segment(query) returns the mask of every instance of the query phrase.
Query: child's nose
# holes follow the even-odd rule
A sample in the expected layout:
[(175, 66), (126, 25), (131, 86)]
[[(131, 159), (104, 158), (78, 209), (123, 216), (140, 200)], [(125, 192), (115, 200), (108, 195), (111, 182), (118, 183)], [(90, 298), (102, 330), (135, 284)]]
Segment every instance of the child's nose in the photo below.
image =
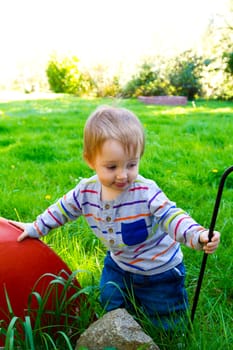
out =
[(117, 177), (119, 179), (123, 179), (127, 178), (127, 170), (126, 169), (122, 169), (118, 172)]

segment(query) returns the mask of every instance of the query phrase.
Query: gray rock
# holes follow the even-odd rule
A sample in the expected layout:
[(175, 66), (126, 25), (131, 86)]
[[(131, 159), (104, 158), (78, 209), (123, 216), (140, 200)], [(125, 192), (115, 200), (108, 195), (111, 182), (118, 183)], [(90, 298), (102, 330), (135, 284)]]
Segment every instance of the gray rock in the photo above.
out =
[(89, 327), (80, 337), (77, 342), (75, 350), (79, 350), (79, 347), (84, 346), (91, 350), (102, 350), (106, 347), (114, 347), (118, 350), (137, 350), (141, 346), (143, 350), (159, 350), (159, 348), (153, 341), (149, 336), (144, 333), (141, 327), (128, 312), (124, 309), (116, 309), (106, 314), (101, 318), (93, 323)]

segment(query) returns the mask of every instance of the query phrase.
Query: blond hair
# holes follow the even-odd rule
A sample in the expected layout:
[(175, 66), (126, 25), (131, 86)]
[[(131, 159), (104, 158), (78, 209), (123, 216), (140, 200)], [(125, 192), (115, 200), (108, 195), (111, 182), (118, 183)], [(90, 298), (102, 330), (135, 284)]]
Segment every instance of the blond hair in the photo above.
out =
[(100, 152), (104, 142), (109, 139), (113, 139), (121, 143), (126, 153), (130, 154), (132, 151), (135, 155), (138, 151), (141, 157), (143, 153), (145, 145), (145, 138), (143, 128), (138, 118), (130, 110), (108, 106), (101, 106), (94, 111), (87, 120), (84, 129), (84, 142), (83, 157), (88, 162), (92, 162), (96, 154)]

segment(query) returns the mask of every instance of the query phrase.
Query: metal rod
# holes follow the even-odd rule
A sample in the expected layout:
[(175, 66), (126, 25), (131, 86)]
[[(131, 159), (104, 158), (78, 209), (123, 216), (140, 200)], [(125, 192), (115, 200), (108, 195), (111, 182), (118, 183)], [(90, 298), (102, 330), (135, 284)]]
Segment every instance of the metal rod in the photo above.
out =
[[(225, 182), (226, 179), (231, 172), (233, 172), (233, 166), (232, 166), (227, 169), (226, 169), (221, 178), (219, 185), (212, 217), (209, 229), (209, 242), (213, 236), (214, 229), (218, 213), (220, 203), (224, 186)], [(203, 257), (200, 271), (196, 289), (194, 297), (193, 304), (191, 312), (191, 322), (193, 322), (198, 301), (201, 287), (204, 274), (208, 255), (207, 253), (204, 253)]]

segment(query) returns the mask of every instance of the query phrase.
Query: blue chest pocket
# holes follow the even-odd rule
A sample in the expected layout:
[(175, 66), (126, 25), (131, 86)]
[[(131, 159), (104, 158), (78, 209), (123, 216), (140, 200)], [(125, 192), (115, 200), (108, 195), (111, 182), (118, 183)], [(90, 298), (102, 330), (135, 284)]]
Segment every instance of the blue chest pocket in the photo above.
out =
[(148, 235), (148, 233), (145, 220), (141, 219), (137, 221), (132, 223), (122, 223), (121, 225), (122, 239), (125, 244), (129, 246), (135, 245), (143, 242), (147, 239)]

